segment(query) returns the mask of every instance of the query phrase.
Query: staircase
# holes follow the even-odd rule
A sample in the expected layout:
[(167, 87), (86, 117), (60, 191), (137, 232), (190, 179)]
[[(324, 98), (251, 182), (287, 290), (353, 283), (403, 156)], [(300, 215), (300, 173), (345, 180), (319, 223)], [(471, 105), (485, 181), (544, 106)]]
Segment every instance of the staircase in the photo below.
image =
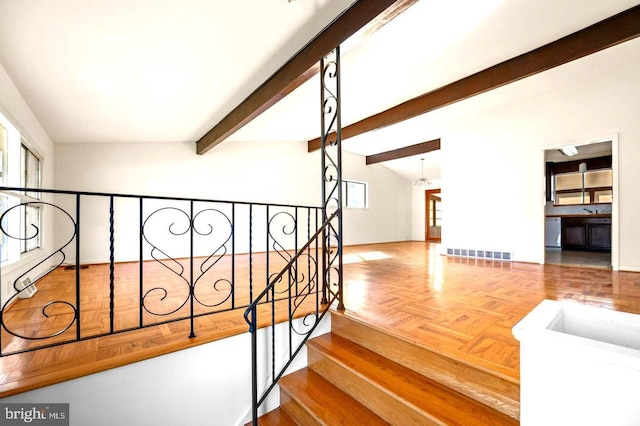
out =
[(332, 312), (332, 332), (308, 341), (308, 367), (280, 379), (281, 407), (260, 418), (259, 425), (385, 425), (515, 425), (519, 424), (519, 382), (513, 378), (500, 376), (460, 360), (453, 359), (386, 331), (343, 314)]

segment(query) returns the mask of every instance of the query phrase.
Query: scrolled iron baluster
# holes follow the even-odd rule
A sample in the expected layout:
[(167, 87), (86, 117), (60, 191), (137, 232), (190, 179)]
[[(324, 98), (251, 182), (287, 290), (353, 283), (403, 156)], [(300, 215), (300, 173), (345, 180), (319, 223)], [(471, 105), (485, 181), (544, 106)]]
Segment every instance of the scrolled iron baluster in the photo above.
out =
[[(9, 238), (24, 241), (37, 238), (40, 233), (38, 226), (34, 224), (30, 224), (35, 231), (33, 235), (17, 236), (13, 235), (6, 229), (6, 225), (10, 218), (11, 213), (19, 212), (21, 207), (26, 207), (30, 205), (45, 207), (49, 206), (63, 213), (66, 218), (71, 222), (73, 231), (68, 240), (53, 252), (28, 269), (14, 280), (12, 285), (15, 292), (2, 306), (2, 311), (4, 314), (6, 308), (23, 292), (26, 291), (64, 263), (66, 256), (63, 250), (76, 238), (76, 222), (70, 214), (60, 207), (54, 204), (42, 201), (35, 201), (33, 202), (25, 202), (9, 208), (0, 217), (0, 231)], [(50, 318), (50, 314), (47, 312), (51, 306), (65, 305), (71, 308), (71, 312), (65, 314), (69, 314), (72, 318), (70, 322), (62, 327), (58, 330), (43, 336), (34, 335), (37, 331), (30, 335), (25, 335), (17, 332), (8, 325), (5, 314), (2, 315), (2, 327), (10, 334), (16, 337), (28, 340), (42, 340), (47, 339), (61, 335), (72, 327), (75, 322), (76, 317), (77, 307), (68, 301), (60, 300), (47, 302), (42, 308), (41, 313), (44, 318)], [(22, 288), (21, 289), (19, 283), (33, 271), (59, 254), (61, 258), (43, 275), (29, 285)]]
[[(203, 306), (211, 308), (219, 306), (225, 303), (232, 296), (234, 288), (233, 281), (226, 278), (219, 278), (213, 282), (212, 287), (215, 291), (221, 294), (223, 299), (215, 303), (204, 303), (198, 296), (195, 291), (196, 287), (210, 270), (212, 270), (228, 252), (226, 245), (231, 240), (233, 232), (233, 226), (231, 221), (226, 214), (219, 210), (215, 209), (204, 209), (196, 214), (193, 219), (193, 228), (195, 233), (201, 236), (212, 236), (215, 230), (214, 225), (210, 222), (205, 224), (208, 228), (203, 231), (198, 228), (200, 221), (201, 215), (208, 213), (213, 214), (220, 219), (224, 226), (228, 226), (228, 231), (223, 231), (217, 234), (222, 239), (211, 253), (201, 264), (199, 268), (201, 273), (194, 281), (194, 297), (197, 302)], [(224, 284), (228, 291), (223, 294), (223, 289), (218, 287)]]
[[(301, 280), (306, 283), (301, 290), (293, 299), (293, 309), (290, 313), (290, 320), (294, 319), (298, 310), (309, 297), (314, 297), (315, 293), (318, 289), (317, 282), (318, 275), (317, 266), (317, 260), (309, 254), (306, 253), (298, 257), (301, 258), (306, 257), (308, 260), (309, 272), (308, 280)], [(297, 329), (294, 322), (291, 323), (291, 329), (297, 334), (303, 336), (307, 334), (315, 326), (318, 319), (318, 312), (311, 312), (304, 316), (302, 323), (305, 329)], [(310, 317), (313, 321), (309, 322)]]
[(325, 197), (324, 206), (325, 209), (330, 208), (338, 208), (340, 205), (340, 198), (339, 191), (340, 191), (337, 165), (329, 158), (329, 165), (326, 166), (324, 170), (323, 176), (325, 184), (325, 188), (327, 188)]
[(335, 131), (336, 126), (339, 124), (340, 112), (340, 105), (337, 84), (335, 88), (328, 82), (335, 82), (338, 77), (339, 70), (339, 66), (336, 59), (332, 60), (323, 59), (322, 80), (321, 78), (322, 89), (321, 111), (323, 120), (323, 133), (326, 145), (336, 145), (337, 139), (331, 139), (330, 134)]
[[(291, 260), (292, 256), (286, 248), (280, 238), (283, 238), (294, 235), (297, 228), (297, 223), (295, 217), (289, 212), (282, 211), (277, 213), (276, 213), (269, 219), (268, 226), (268, 236), (272, 241), (271, 246), (284, 262), (287, 263)], [(274, 292), (278, 294), (285, 294), (291, 287), (295, 285), (295, 279), (289, 281), (289, 284), (284, 288), (274, 289)], [(273, 278), (279, 274), (275, 273), (269, 276), (269, 282), (272, 282)], [(282, 276), (277, 282), (279, 283), (283, 282)], [(297, 276), (297, 273), (293, 272), (293, 277)], [(291, 269), (296, 270), (295, 265)]]
[[(191, 227), (191, 222), (188, 214), (182, 210), (174, 207), (164, 207), (156, 210), (147, 216), (143, 223), (142, 230), (142, 235), (144, 239), (151, 247), (150, 256), (156, 261), (177, 275), (183, 277), (184, 271), (184, 267), (172, 257), (151, 241), (146, 231), (147, 226), (150, 226), (150, 220), (162, 212), (175, 211), (183, 215), (186, 220), (187, 227), (181, 232), (174, 231), (175, 222), (170, 223), (167, 228), (170, 234), (174, 236), (179, 236), (186, 235), (189, 231)], [(158, 252), (170, 260), (172, 265), (177, 265), (175, 270), (162, 260), (157, 257), (156, 252)]]
[[(188, 303), (190, 286), (189, 279), (184, 276), (185, 270), (184, 266), (151, 241), (147, 233), (147, 227), (152, 225), (150, 221), (162, 212), (168, 212), (172, 211), (180, 213), (178, 217), (183, 217), (186, 221), (186, 228), (183, 230), (175, 230), (176, 221), (169, 224), (167, 228), (168, 232), (173, 236), (182, 236), (187, 234), (191, 228), (191, 220), (189, 214), (175, 207), (164, 207), (156, 210), (147, 216), (142, 225), (142, 237), (151, 247), (150, 256), (157, 262), (180, 278), (184, 283), (187, 289), (184, 300), (179, 303), (177, 307), (166, 312), (157, 312), (150, 309), (147, 300), (150, 295), (160, 292), (161, 296), (158, 300), (163, 301), (169, 296), (167, 289), (159, 286), (154, 287), (144, 292), (142, 299), (142, 306), (146, 312), (153, 315), (160, 316), (164, 316), (173, 314), (179, 311)], [(157, 252), (162, 255), (171, 263), (168, 263), (164, 260), (157, 257)]]

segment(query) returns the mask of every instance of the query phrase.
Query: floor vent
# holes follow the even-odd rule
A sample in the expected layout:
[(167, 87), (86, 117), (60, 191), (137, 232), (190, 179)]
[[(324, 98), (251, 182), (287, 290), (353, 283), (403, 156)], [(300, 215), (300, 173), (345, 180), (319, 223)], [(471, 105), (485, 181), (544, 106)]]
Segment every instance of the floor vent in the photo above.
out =
[(467, 249), (451, 248), (447, 248), (447, 256), (464, 257), (480, 259), (486, 259), (508, 261), (513, 261), (513, 256), (512, 252), (489, 250)]
[(37, 289), (34, 283), (32, 283), (30, 278), (26, 278), (21, 282), (17, 282), (17, 290), (21, 292), (18, 294), (18, 298), (23, 299), (30, 298), (36, 293)]

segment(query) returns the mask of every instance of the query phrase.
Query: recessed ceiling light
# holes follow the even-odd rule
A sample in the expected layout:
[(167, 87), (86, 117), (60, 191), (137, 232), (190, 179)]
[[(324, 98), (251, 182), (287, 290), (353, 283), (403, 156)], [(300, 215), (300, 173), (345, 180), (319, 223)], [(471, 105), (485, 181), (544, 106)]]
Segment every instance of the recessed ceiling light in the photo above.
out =
[(560, 148), (559, 151), (566, 156), (575, 156), (578, 152), (577, 148), (574, 146), (567, 146)]

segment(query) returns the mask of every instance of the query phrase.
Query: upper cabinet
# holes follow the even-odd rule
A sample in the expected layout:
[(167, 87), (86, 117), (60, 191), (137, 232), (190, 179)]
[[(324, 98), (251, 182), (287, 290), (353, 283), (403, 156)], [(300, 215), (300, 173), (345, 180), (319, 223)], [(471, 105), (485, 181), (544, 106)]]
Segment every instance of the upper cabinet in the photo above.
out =
[(611, 163), (613, 158), (609, 155), (593, 158), (561, 162), (547, 162), (546, 166), (547, 196), (547, 201), (551, 201), (556, 205), (571, 205), (594, 204), (611, 203), (613, 196), (613, 184)]

